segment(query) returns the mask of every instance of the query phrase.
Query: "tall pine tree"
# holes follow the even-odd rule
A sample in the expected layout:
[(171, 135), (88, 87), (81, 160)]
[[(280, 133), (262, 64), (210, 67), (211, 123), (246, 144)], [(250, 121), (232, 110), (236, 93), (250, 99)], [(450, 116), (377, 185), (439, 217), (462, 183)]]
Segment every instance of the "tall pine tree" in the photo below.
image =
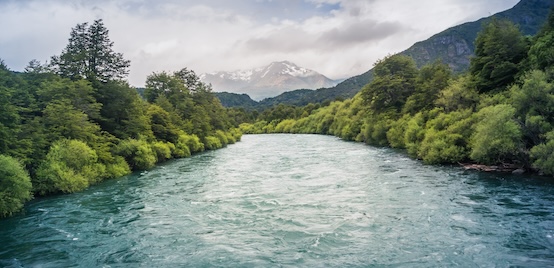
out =
[(77, 26), (71, 30), (69, 43), (59, 56), (53, 56), (51, 64), (53, 68), (59, 75), (75, 80), (84, 78), (92, 82), (105, 82), (125, 78), (128, 73), (129, 61), (124, 59), (122, 54), (114, 52), (113, 47), (113, 42), (109, 40), (108, 29), (104, 26), (103, 21), (99, 19), (89, 26), (88, 23), (77, 24)]

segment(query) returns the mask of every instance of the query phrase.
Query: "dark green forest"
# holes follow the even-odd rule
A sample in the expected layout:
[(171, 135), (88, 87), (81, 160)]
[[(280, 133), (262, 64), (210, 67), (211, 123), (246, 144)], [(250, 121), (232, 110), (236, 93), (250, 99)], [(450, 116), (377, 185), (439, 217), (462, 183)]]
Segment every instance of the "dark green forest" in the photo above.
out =
[(0, 217), (9, 216), (21, 209), (25, 202), (36, 196), (76, 192), (107, 179), (120, 177), (133, 171), (152, 168), (155, 164), (169, 159), (187, 157), (194, 153), (220, 148), (239, 140), (242, 134), (213, 93), (210, 86), (202, 83), (194, 72), (185, 68), (175, 72), (152, 73), (146, 80), (146, 86), (143, 97), (125, 81), (130, 63), (122, 54), (113, 51), (107, 28), (100, 19), (90, 23), (82, 23), (71, 29), (69, 42), (59, 55), (53, 56), (49, 62), (42, 64), (35, 60), (30, 61), (24, 72), (13, 72), (0, 60)]
[(418, 68), (412, 58), (401, 54), (391, 55), (377, 62), (374, 67), (374, 78), (354, 98), (323, 104), (312, 104), (302, 107), (279, 105), (255, 115), (257, 120), (249, 122), (245, 119), (240, 128), (245, 133), (312, 133), (334, 135), (346, 140), (358, 141), (377, 146), (386, 146), (405, 150), (411, 157), (419, 159), (428, 164), (482, 164), (500, 170), (504, 167), (536, 172), (547, 175), (554, 175), (554, 15), (551, 14), (540, 32), (534, 36), (524, 36), (516, 25), (507, 20), (493, 19), (486, 24), (475, 40), (475, 54), (471, 59), (469, 70), (455, 75), (447, 65), (439, 61)]

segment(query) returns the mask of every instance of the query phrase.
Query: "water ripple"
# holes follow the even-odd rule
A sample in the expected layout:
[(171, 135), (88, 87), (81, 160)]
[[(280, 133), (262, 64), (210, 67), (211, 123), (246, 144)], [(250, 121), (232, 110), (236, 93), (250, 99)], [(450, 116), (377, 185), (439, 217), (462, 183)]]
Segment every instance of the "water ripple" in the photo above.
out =
[(106, 182), (81, 193), (33, 200), (21, 215), (0, 221), (0, 267), (53, 267), (76, 266), (91, 267), (146, 266), (169, 267), (182, 266), (203, 267), (338, 267), (396, 266), (403, 267), (489, 267), (526, 266), (543, 267), (554, 266), (554, 184), (544, 178), (472, 173), (455, 167), (425, 166), (393, 150), (369, 147), (361, 144), (341, 141), (333, 137), (309, 135), (248, 135), (240, 142), (222, 150), (206, 152), (191, 158), (173, 161), (149, 171)]

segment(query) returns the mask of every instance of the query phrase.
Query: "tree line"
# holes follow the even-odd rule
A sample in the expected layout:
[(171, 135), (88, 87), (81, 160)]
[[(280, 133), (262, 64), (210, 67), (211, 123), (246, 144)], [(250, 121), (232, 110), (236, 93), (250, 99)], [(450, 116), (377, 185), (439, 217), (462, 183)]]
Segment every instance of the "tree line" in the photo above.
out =
[(179, 71), (153, 73), (147, 77), (143, 97), (124, 80), (131, 62), (124, 59), (122, 54), (113, 51), (113, 46), (102, 20), (96, 20), (92, 24), (82, 23), (71, 29), (69, 42), (62, 52), (44, 64), (32, 59), (23, 72), (12, 72), (0, 59), (0, 217), (9, 216), (21, 209), (24, 203), (34, 196), (77, 192), (101, 181), (126, 175), (133, 171), (152, 168), (155, 164), (173, 158), (186, 157), (198, 152), (220, 148), (237, 141), (242, 135), (218, 100), (211, 91), (211, 87), (203, 83), (193, 71), (185, 68)]
[(363, 142), (371, 145), (405, 149), (409, 155), (428, 164), (473, 163), (488, 165), (507, 165), (554, 176), (554, 15), (550, 14), (546, 23), (536, 37), (524, 36), (516, 25), (506, 20), (495, 19), (485, 25), (475, 40), (475, 55), (471, 59), (469, 71), (455, 75), (448, 66), (438, 61), (418, 69), (413, 59), (402, 55), (389, 55), (374, 65), (374, 78), (353, 98), (318, 107), (314, 105), (303, 107), (277, 106), (256, 115), (257, 121), (244, 121), (241, 125), (243, 133), (313, 133), (335, 135), (344, 139)]

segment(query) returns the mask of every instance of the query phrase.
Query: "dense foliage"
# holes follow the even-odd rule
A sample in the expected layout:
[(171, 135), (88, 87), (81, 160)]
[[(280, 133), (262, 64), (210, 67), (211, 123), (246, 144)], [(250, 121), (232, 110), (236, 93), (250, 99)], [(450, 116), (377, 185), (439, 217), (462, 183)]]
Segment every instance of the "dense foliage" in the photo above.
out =
[(438, 61), (418, 69), (411, 58), (401, 55), (391, 55), (376, 63), (374, 70), (374, 79), (353, 98), (320, 106), (310, 105), (303, 107), (279, 105), (260, 113), (256, 122), (245, 122), (240, 126), (245, 133), (314, 133), (335, 135), (347, 140), (354, 140), (377, 146), (387, 146), (406, 150), (409, 155), (430, 164), (447, 163), (477, 163), (492, 166), (508, 166), (554, 175), (554, 59), (552, 49), (554, 30), (554, 15), (550, 15), (548, 22), (535, 38), (524, 37), (515, 25), (506, 20), (493, 20), (483, 28), (476, 41), (476, 54), (471, 61), (471, 69), (465, 74), (453, 75), (448, 66)]
[(86, 22), (71, 29), (69, 43), (60, 56), (54, 56), (49, 64), (43, 65), (33, 59), (23, 73), (12, 72), (0, 60), (0, 217), (11, 215), (19, 210), (34, 195), (41, 195), (77, 192), (101, 181), (126, 175), (132, 171), (152, 168), (157, 163), (174, 158), (187, 157), (194, 153), (220, 148), (241, 139), (241, 132), (234, 127), (233, 119), (212, 93), (210, 87), (202, 83), (193, 71), (185, 69), (172, 73), (154, 73), (147, 78), (144, 99), (122, 79), (127, 73), (129, 62), (119, 53), (114, 52), (106, 29), (100, 19), (89, 26)]

